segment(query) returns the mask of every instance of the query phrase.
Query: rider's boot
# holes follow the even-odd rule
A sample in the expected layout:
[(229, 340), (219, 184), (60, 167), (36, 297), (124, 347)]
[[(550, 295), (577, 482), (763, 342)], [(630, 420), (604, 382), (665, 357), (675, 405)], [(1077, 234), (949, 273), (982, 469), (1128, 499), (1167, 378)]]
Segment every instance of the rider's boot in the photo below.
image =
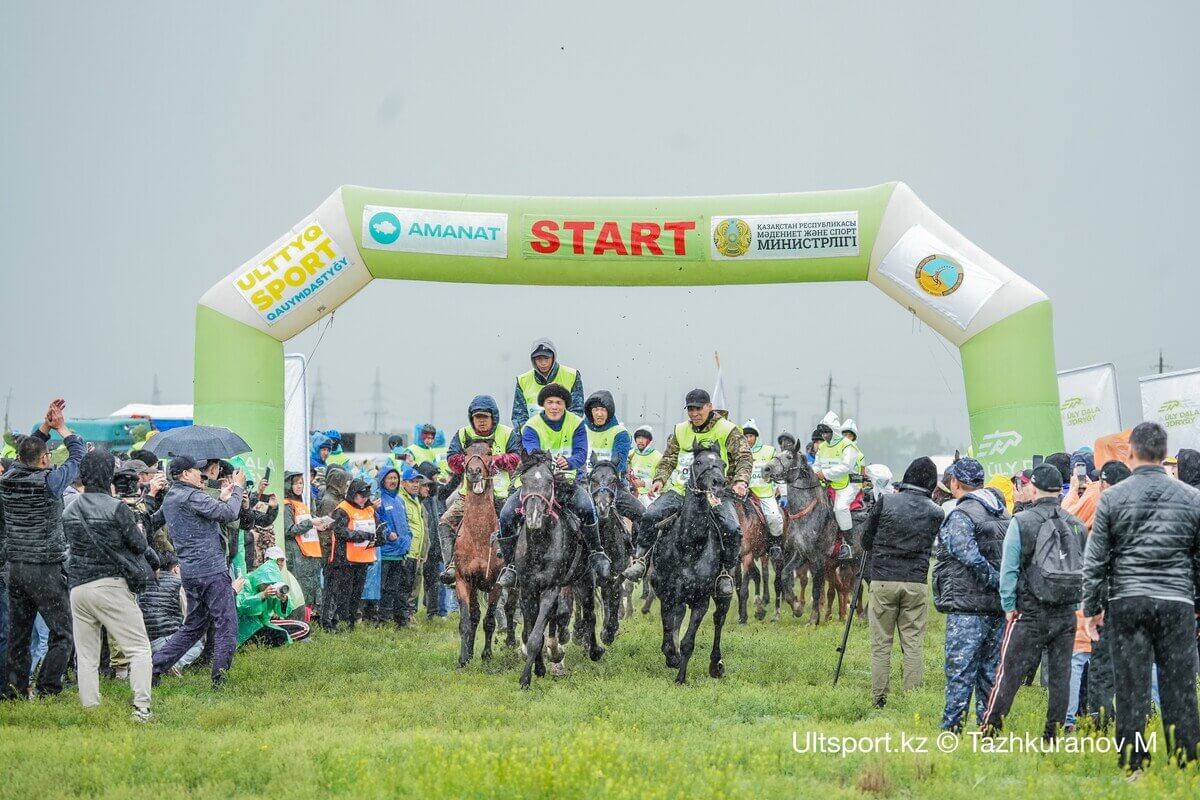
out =
[(737, 562), (740, 551), (740, 536), (726, 536), (722, 538), (721, 563), (721, 570), (717, 577), (714, 592), (716, 597), (724, 598), (732, 596), (735, 589), (732, 575), (737, 566)]
[(638, 581), (647, 573), (647, 564), (648, 548), (640, 545), (636, 547), (634, 555), (630, 563), (622, 574), (625, 579), (632, 581)]
[(511, 588), (516, 584), (517, 576), (515, 568), (515, 555), (517, 540), (517, 536), (503, 537), (499, 531), (497, 537), (505, 565), (496, 579), (496, 585), (502, 589)]
[(449, 525), (443, 523), (438, 525), (438, 530), (445, 567), (439, 576), (440, 582), (448, 587), (456, 584), (456, 573), (454, 557), (454, 547), (456, 535)]
[(611, 575), (611, 562), (609, 558), (604, 552), (601, 544), (598, 526), (598, 522), (593, 522), (589, 524), (583, 524), (581, 532), (589, 551), (589, 560), (596, 577), (602, 580), (607, 580)]

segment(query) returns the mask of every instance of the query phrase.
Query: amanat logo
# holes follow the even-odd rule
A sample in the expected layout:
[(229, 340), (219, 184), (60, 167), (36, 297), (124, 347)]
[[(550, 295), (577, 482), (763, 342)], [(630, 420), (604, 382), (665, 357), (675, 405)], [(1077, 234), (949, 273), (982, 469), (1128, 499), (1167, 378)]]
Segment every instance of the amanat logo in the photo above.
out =
[(529, 231), (525, 244), (525, 256), (587, 257), (643, 257), (698, 258), (699, 248), (696, 220), (649, 219), (558, 219), (530, 217), (525, 219)]

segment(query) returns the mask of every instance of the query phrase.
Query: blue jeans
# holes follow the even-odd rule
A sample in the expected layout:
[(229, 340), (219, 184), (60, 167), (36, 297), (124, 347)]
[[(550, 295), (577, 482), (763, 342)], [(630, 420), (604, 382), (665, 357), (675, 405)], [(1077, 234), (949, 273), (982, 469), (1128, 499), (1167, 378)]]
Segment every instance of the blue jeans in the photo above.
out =
[(1071, 665), (1068, 706), (1065, 723), (1068, 727), (1075, 724), (1080, 701), (1080, 691), (1084, 669), (1088, 664), (1091, 656), (1091, 652), (1077, 652), (1072, 654)]
[[(202, 638), (176, 662), (176, 666), (182, 670), (194, 662), (201, 656), (204, 645), (204, 639)], [(169, 636), (164, 636), (156, 639), (151, 642), (151, 646), (152, 654), (162, 649), (169, 639)]]
[(31, 662), (30, 675), (31, 681), (38, 667), (47, 653), (49, 645), (49, 628), (42, 616), (38, 614), (35, 618), (31, 640), (30, 651)]

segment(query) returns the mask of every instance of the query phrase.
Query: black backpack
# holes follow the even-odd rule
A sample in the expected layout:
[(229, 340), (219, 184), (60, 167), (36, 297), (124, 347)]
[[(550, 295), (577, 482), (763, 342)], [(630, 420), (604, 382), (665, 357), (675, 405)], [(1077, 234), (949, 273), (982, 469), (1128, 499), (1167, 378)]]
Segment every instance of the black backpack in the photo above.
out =
[(1028, 590), (1040, 603), (1057, 606), (1077, 604), (1082, 600), (1083, 532), (1068, 526), (1060, 508), (1056, 506), (1051, 511), (1050, 515), (1042, 521), (1032, 541), (1032, 550), (1027, 545), (1029, 538), (1022, 536), (1026, 567), (1023, 571)]

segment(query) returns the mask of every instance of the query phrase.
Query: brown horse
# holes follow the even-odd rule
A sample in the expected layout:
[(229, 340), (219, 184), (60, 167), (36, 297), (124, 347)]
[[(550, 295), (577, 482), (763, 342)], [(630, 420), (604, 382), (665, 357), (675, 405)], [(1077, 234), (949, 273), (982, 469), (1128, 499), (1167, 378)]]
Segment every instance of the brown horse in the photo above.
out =
[(488, 661), (492, 656), (492, 638), (495, 628), (495, 618), (501, 592), (494, 584), (502, 565), (491, 536), (499, 527), (493, 496), (491, 445), (485, 442), (474, 442), (465, 451), (463, 482), (465, 489), (463, 518), (455, 539), (456, 580), (455, 589), (460, 609), (460, 644), (459, 666), (463, 667), (472, 659), (480, 615), (478, 593), (487, 594), (488, 604), (483, 623), (485, 640), (481, 658)]
[[(767, 555), (767, 532), (765, 519), (752, 496), (748, 495), (744, 500), (735, 501), (734, 505), (742, 533), (738, 581), (738, 624), (746, 624), (748, 620), (747, 606), (751, 581), (755, 580), (759, 586), (759, 594), (755, 599), (755, 619), (764, 620), (767, 606), (769, 602), (769, 559)], [(761, 570), (756, 566), (756, 562), (761, 563)]]

